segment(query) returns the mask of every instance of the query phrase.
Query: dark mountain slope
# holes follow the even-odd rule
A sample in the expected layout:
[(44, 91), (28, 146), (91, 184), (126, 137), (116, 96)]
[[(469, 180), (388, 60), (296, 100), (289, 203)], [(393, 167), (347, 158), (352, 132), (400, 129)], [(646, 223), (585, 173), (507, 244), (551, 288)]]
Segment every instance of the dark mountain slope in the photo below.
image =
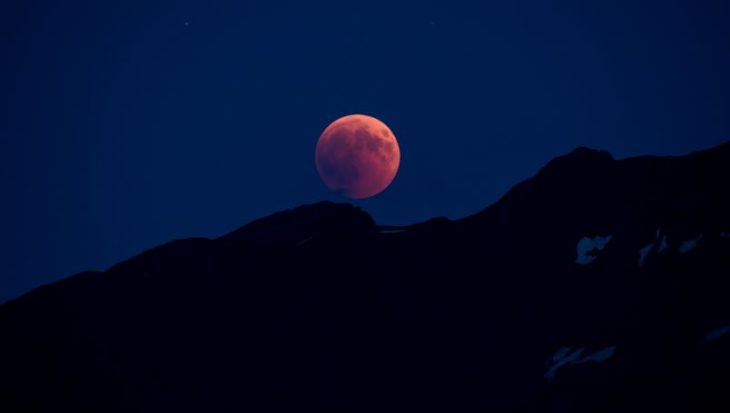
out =
[(165, 244), (100, 273), (86, 273), (40, 288), (0, 308), (0, 411), (34, 412), (285, 411), (352, 412), (394, 411), (679, 412), (728, 411), (730, 404), (724, 397), (730, 376), (730, 316), (730, 197), (727, 180), (730, 175), (730, 143), (683, 157), (641, 157), (618, 161), (605, 152), (582, 148), (550, 162), (536, 176), (516, 186), (497, 203), (479, 213), (458, 221), (439, 219), (408, 227), (378, 227), (366, 213), (350, 205), (327, 203), (304, 206), (263, 218), (219, 239), (188, 239)]

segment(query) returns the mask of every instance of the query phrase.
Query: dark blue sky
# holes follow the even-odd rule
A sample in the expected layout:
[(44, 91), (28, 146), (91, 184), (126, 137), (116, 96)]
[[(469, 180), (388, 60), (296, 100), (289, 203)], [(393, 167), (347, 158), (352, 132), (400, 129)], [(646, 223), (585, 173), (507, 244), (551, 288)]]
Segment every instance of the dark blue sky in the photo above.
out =
[(0, 172), (0, 302), (38, 285), (87, 269), (101, 269), (158, 244), (180, 237), (221, 235), (257, 217), (291, 206), (335, 198), (318, 179), (313, 160), (314, 145), (322, 129), (335, 118), (350, 113), (366, 113), (386, 121), (399, 139), (402, 152), (401, 169), (392, 186), (378, 197), (358, 203), (383, 224), (409, 223), (440, 215), (456, 218), (476, 212), (497, 199), (513, 185), (535, 173), (548, 160), (581, 145), (606, 149), (618, 157), (646, 154), (682, 154), (730, 139), (730, 1), (452, 1), (300, 1), (76, 1), (4, 0), (0, 6)]

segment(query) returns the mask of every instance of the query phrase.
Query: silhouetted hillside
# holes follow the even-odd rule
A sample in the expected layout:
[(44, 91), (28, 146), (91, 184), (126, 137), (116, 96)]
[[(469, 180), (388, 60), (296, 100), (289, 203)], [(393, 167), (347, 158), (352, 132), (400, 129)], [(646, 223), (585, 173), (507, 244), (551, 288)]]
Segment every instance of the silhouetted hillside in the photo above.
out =
[(580, 148), (547, 164), (536, 176), (515, 186), (499, 202), (470, 217), (453, 221), (441, 218), (406, 227), (379, 227), (366, 212), (348, 204), (320, 203), (284, 211), (256, 221), (218, 239), (188, 239), (171, 242), (101, 272), (87, 272), (35, 290), (0, 307), (0, 412), (19, 412), (493, 412), (728, 412), (730, 371), (730, 144), (681, 157), (640, 157), (617, 161), (606, 152)]

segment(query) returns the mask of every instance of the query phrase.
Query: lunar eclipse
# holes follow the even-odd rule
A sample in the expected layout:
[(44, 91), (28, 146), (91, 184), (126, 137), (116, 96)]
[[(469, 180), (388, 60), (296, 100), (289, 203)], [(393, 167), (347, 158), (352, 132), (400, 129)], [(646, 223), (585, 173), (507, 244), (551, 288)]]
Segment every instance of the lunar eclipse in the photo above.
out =
[(398, 170), (400, 161), (400, 149), (395, 136), (388, 126), (376, 118), (364, 115), (355, 114), (339, 118), (327, 127), (320, 136), (315, 149), (315, 159), (317, 171), (327, 187), (340, 194), (353, 199), (365, 199), (379, 194), (391, 184)]

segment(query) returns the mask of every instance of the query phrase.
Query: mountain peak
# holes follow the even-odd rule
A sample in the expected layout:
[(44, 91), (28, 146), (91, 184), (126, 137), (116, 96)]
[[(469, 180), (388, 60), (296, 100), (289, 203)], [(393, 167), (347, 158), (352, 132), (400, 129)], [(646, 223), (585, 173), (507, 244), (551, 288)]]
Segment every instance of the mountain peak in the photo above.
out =
[(555, 163), (566, 164), (573, 164), (581, 166), (586, 163), (591, 162), (600, 162), (613, 161), (614, 159), (612, 155), (608, 151), (604, 150), (594, 149), (582, 146), (581, 146), (562, 156), (556, 158), (547, 165)]
[(565, 157), (569, 157), (574, 156), (572, 157), (583, 156), (581, 157), (589, 156), (593, 156), (608, 157), (613, 159), (611, 154), (608, 151), (600, 149), (596, 149), (583, 146), (579, 146), (567, 154), (566, 153)]
[(543, 167), (538, 175), (548, 175), (553, 176), (560, 181), (571, 178), (568, 176), (579, 172), (583, 174), (589, 171), (594, 171), (598, 169), (602, 169), (614, 162), (614, 158), (608, 151), (593, 149), (581, 146), (566, 154), (555, 158)]
[(361, 209), (351, 204), (324, 201), (316, 203), (305, 205), (292, 209), (282, 211), (254, 221), (218, 239), (227, 242), (255, 242), (274, 243), (291, 242), (291, 240), (318, 234), (331, 234), (360, 233), (374, 231), (376, 227), (374, 220), (370, 215)]

